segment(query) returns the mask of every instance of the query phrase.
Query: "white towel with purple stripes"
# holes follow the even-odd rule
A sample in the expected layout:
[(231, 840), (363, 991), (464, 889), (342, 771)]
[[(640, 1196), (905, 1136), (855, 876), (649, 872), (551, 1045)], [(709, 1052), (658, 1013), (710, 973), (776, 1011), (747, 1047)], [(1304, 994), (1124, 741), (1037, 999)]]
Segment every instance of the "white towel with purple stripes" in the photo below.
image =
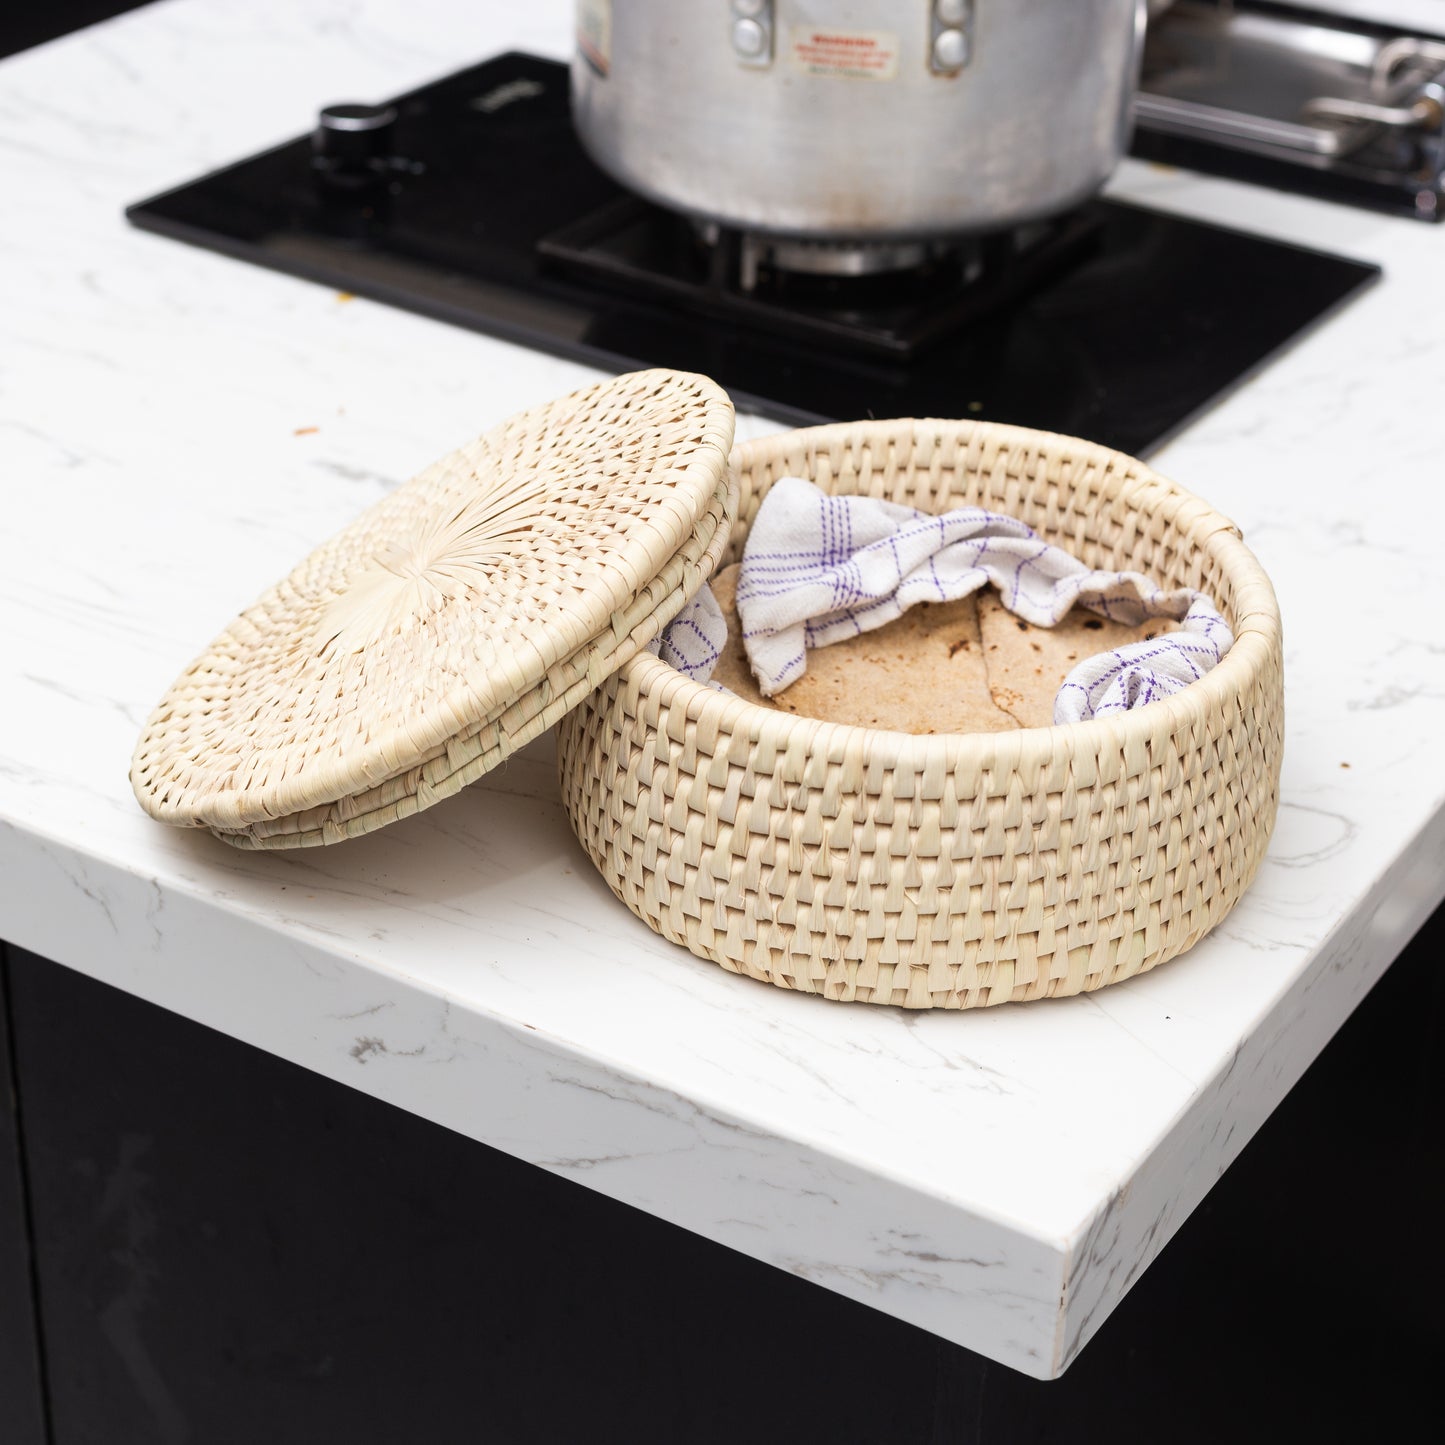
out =
[[(887, 624), (918, 603), (956, 600), (992, 584), (1006, 607), (1033, 625), (1052, 626), (1076, 604), (1129, 626), (1157, 617), (1178, 621), (1179, 628), (1154, 639), (1092, 656), (1073, 668), (1056, 695), (1054, 721), (1068, 723), (1121, 712), (1170, 696), (1211, 670), (1233, 644), (1233, 634), (1208, 597), (1187, 588), (1166, 592), (1140, 573), (1094, 571), (1014, 518), (969, 507), (936, 516), (868, 497), (829, 495), (807, 481), (784, 477), (771, 488), (748, 535), (735, 600), (751, 668), (765, 696), (781, 692), (805, 672), (807, 651)], [(661, 658), (698, 680), (708, 679), (726, 640), (726, 620), (706, 587), (669, 626), (661, 642)]]

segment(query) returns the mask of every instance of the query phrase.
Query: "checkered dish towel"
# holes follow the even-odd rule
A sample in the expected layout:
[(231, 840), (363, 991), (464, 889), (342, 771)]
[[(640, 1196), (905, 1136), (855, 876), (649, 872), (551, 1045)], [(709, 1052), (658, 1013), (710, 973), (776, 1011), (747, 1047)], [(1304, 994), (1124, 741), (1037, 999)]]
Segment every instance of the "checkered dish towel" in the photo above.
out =
[[(917, 603), (957, 600), (991, 583), (1008, 609), (1035, 626), (1051, 627), (1076, 604), (1131, 627), (1156, 616), (1180, 622), (1177, 631), (1090, 657), (1071, 670), (1055, 698), (1054, 721), (1063, 724), (1121, 712), (1176, 693), (1216, 665), (1235, 639), (1208, 597), (1189, 589), (1165, 592), (1140, 573), (1094, 571), (1011, 517), (968, 507), (936, 516), (867, 497), (829, 495), (807, 481), (784, 477), (770, 488), (748, 536), (735, 599), (750, 665), (764, 695), (773, 696), (804, 675), (807, 651), (886, 625)], [(706, 587), (667, 628), (659, 651), (663, 659), (700, 682), (708, 679), (727, 639), (725, 618)]]

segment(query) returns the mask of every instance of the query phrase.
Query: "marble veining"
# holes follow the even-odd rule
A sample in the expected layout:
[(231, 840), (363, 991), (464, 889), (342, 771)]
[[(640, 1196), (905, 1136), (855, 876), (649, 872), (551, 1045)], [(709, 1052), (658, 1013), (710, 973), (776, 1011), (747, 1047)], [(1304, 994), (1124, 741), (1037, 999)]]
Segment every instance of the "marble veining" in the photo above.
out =
[(1112, 186), (1128, 199), (1382, 262), (1385, 281), (1195, 424), (1155, 462), (1236, 520), (1276, 582), (1286, 627), (1287, 744), (1279, 828), (1256, 885), (1224, 925), (1185, 958), (1093, 996), (951, 1017), (832, 1005), (735, 978), (661, 941), (617, 903), (573, 841), (557, 800), (550, 737), (450, 802), (373, 837), (298, 855), (249, 854), (145, 819), (125, 780), (136, 731), (173, 676), (234, 612), (378, 495), (511, 412), (596, 378), (586, 369), (128, 230), (123, 204), (299, 131), (324, 100), (383, 97), (507, 46), (566, 54), (570, 7), (563, 2), (165, 0), (0, 65), (0, 471), (5, 497), (0, 602), (0, 936), (1040, 1377), (1066, 1367), (1445, 891), (1444, 582), (1436, 561), (1445, 512), (1434, 419), (1445, 346), (1434, 308), (1445, 230), (1128, 162)]

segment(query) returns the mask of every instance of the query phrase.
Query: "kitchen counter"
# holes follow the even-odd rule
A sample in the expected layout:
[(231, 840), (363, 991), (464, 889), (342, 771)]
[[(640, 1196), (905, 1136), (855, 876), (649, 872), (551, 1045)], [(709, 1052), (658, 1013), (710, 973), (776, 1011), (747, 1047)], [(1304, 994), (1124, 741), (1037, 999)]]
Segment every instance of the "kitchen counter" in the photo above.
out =
[(1227, 921), (1184, 958), (1100, 994), (950, 1016), (832, 1005), (735, 978), (658, 939), (616, 902), (574, 842), (558, 803), (549, 738), (446, 805), (337, 849), (259, 856), (150, 822), (132, 799), (125, 771), (143, 717), (179, 669), (236, 609), (359, 510), (433, 458), (513, 412), (596, 378), (592, 371), (127, 229), (122, 205), (299, 132), (327, 99), (379, 98), (506, 47), (567, 54), (569, 5), (523, 3), (169, 0), (0, 64), (0, 467), (6, 506), (0, 606), (0, 937), (1041, 1378), (1062, 1372), (1445, 893), (1445, 580), (1436, 561), (1445, 513), (1435, 421), (1445, 348), (1435, 307), (1445, 230), (1126, 162), (1114, 195), (1382, 263), (1384, 280), (1152, 459), (1237, 520), (1277, 586), (1286, 625), (1287, 744), (1278, 830), (1255, 886)]

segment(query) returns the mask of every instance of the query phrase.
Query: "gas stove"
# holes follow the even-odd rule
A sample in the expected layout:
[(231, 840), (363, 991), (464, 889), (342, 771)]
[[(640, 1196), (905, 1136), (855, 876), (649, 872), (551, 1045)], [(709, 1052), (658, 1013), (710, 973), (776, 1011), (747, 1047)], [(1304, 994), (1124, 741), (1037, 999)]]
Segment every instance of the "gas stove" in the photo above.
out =
[(1368, 265), (1114, 202), (1096, 201), (1056, 221), (985, 239), (883, 246), (822, 245), (702, 226), (626, 193), (587, 158), (572, 129), (566, 66), (510, 52), (382, 104), (329, 106), (311, 134), (129, 208), (135, 225), (268, 267), (612, 370), (658, 365), (710, 374), (741, 407), (793, 424), (901, 415), (985, 418), (1078, 435), (1144, 455), (1378, 276)]

